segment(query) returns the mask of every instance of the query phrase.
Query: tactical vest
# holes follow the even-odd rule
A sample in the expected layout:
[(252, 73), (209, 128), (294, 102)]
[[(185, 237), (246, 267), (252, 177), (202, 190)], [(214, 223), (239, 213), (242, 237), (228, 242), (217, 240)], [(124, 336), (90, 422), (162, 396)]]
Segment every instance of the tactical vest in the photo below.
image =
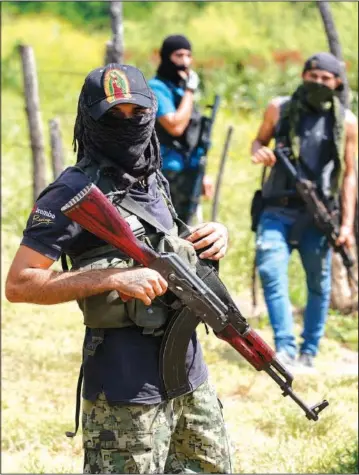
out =
[[(189, 157), (193, 151), (198, 145), (201, 134), (202, 124), (202, 116), (196, 105), (194, 103), (189, 123), (181, 136), (175, 137), (168, 133), (164, 127), (160, 124), (157, 119), (155, 127), (160, 144), (168, 147), (177, 151), (186, 157)], [(177, 87), (172, 85), (166, 81), (165, 82), (166, 86), (170, 89), (174, 97), (175, 108), (177, 109), (179, 106), (183, 96), (177, 92)]]
[[(165, 297), (155, 299), (150, 306), (146, 306), (141, 300), (133, 299), (127, 302), (123, 302), (117, 291), (113, 290), (78, 300), (78, 304), (84, 315), (84, 324), (92, 329), (105, 328), (122, 328), (136, 325), (143, 328), (143, 334), (155, 334), (158, 329), (164, 326), (169, 316), (170, 306)], [(156, 177), (163, 198), (173, 217), (174, 225), (170, 231), (157, 231), (161, 226), (154, 218), (148, 217), (154, 221), (153, 225), (141, 222), (139, 218), (129, 210), (131, 203), (126, 204), (126, 198), (119, 204), (113, 201), (114, 205), (130, 226), (136, 237), (144, 242), (158, 252), (175, 252), (182, 258), (194, 269), (196, 268), (197, 256), (192, 244), (178, 236), (178, 226), (179, 222), (163, 187)], [(111, 245), (104, 245), (85, 252), (72, 259), (72, 269), (79, 270), (118, 268), (127, 269), (134, 267), (136, 263)], [(102, 168), (84, 159), (77, 165), (101, 190), (112, 201), (115, 184), (111, 175), (106, 172), (106, 168)]]
[[(316, 182), (318, 187), (326, 198), (332, 198), (337, 194), (339, 182), (339, 178), (342, 166), (341, 162), (336, 157), (334, 150), (333, 126), (334, 120), (330, 110), (320, 115), (319, 114), (313, 115), (309, 114), (303, 116), (300, 122), (298, 132), (301, 144), (301, 161), (296, 160), (295, 166), (296, 166), (299, 176)], [(295, 186), (293, 181), (289, 179), (278, 162), (271, 170), (267, 179), (263, 184), (263, 198), (269, 198), (287, 196), (295, 193)], [(274, 137), (276, 144), (280, 143), (286, 146), (290, 143), (289, 136), (289, 122), (287, 113), (290, 101), (290, 98), (284, 98), (280, 108), (280, 117), (275, 129)], [(342, 113), (345, 113), (344, 107)]]

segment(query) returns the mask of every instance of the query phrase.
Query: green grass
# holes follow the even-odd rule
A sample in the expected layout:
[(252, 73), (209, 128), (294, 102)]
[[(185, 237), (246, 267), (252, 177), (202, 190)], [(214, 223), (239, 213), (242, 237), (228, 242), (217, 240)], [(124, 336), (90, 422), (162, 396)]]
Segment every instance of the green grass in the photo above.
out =
[[(161, 4), (155, 7), (153, 35), (143, 19), (126, 22), (126, 41), (129, 60), (145, 69), (148, 75), (154, 71), (155, 62), (146, 59), (161, 41), (162, 37), (180, 24), (196, 45), (197, 64), (207, 76), (202, 104), (211, 101), (214, 93), (222, 91), (225, 95), (214, 131), (214, 144), (209, 157), (209, 174), (216, 176), (226, 129), (232, 123), (235, 129), (224, 178), (218, 219), (228, 226), (230, 233), (230, 250), (220, 266), (223, 279), (235, 296), (248, 290), (254, 250), (254, 237), (249, 228), (249, 206), (252, 195), (260, 180), (260, 169), (250, 165), (249, 148), (260, 121), (263, 106), (278, 82), (281, 93), (292, 89), (297, 80), (298, 65), (292, 64), (282, 76), (279, 66), (253, 66), (257, 54), (269, 64), (275, 50), (304, 48), (303, 55), (324, 47), (324, 39), (316, 19), (312, 20), (304, 4), (299, 7), (305, 23), (295, 20), (292, 5), (278, 2), (267, 3), (260, 6), (248, 3), (212, 3), (193, 16), (173, 2), (161, 10)], [(357, 319), (331, 313), (318, 360), (319, 375), (297, 375), (293, 387), (305, 401), (313, 404), (326, 397), (331, 403), (317, 423), (308, 421), (292, 401), (282, 397), (279, 389), (266, 375), (257, 373), (226, 344), (200, 330), (200, 335), (212, 378), (224, 403), (225, 416), (234, 449), (235, 471), (247, 473), (357, 473), (357, 375), (348, 370), (354, 366), (357, 347)], [(71, 441), (63, 433), (73, 428), (75, 394), (83, 335), (82, 318), (75, 303), (47, 307), (9, 304), (2, 296), (2, 473), (80, 473), (82, 469), (81, 436)], [(29, 146), (19, 62), (15, 46), (21, 41), (34, 47), (39, 75), (40, 99), (46, 146), (48, 183), (51, 179), (49, 155), (48, 120), (60, 115), (67, 166), (74, 162), (71, 141), (78, 94), (86, 72), (101, 63), (107, 33), (99, 31), (89, 34), (49, 15), (11, 19), (6, 14), (3, 18), (2, 59), (7, 71), (2, 76), (2, 282), (19, 243), (32, 202), (31, 193), (31, 154)], [(345, 55), (356, 58), (357, 5), (345, 3), (334, 7)], [(292, 302), (301, 308), (305, 300), (304, 280), (298, 257), (294, 253), (290, 268), (290, 290)], [(272, 343), (272, 335), (265, 316), (258, 325), (267, 342)], [(236, 72), (236, 62), (246, 64), (244, 73)], [(210, 217), (211, 204), (204, 203), (205, 217)], [(300, 334), (300, 317), (296, 317), (296, 335)], [(67, 74), (69, 65), (81, 75)], [(226, 64), (219, 68), (218, 61), (221, 57)], [(226, 28), (219, 26), (219, 14)], [(280, 30), (279, 18), (286, 20)], [(143, 30), (138, 36), (139, 22)]]
[[(200, 335), (212, 379), (224, 404), (224, 413), (233, 447), (236, 472), (253, 473), (356, 473), (354, 444), (357, 439), (357, 375), (341, 374), (340, 367), (344, 360), (342, 347), (336, 340), (324, 339), (318, 361), (319, 375), (296, 375), (293, 390), (310, 405), (326, 397), (331, 404), (322, 414), (319, 422), (308, 421), (300, 409), (290, 399), (282, 397), (279, 389), (266, 375), (254, 371), (232, 348), (200, 328)], [(72, 303), (49, 307), (22, 304), (14, 305), (4, 302), (3, 308), (2, 349), (2, 473), (80, 473), (82, 465), (81, 434), (73, 440), (65, 438), (64, 431), (73, 429), (76, 384), (79, 366), (83, 328), (77, 305)], [(260, 333), (267, 341), (271, 342), (271, 332), (265, 327)], [(338, 372), (332, 371), (338, 363)]]

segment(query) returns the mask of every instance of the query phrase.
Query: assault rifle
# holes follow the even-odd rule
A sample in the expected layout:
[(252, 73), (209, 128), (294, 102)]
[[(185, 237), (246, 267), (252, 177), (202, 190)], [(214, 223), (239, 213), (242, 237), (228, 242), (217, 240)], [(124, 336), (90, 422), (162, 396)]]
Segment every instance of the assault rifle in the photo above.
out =
[(220, 104), (221, 99), (219, 95), (215, 95), (215, 97), (213, 105), (207, 106), (212, 109), (210, 117), (202, 116), (201, 121), (201, 129), (199, 137), (198, 146), (199, 147), (203, 148), (205, 157), (206, 156), (211, 145), (211, 138), (212, 130), (218, 111)]
[(202, 148), (203, 154), (200, 160), (198, 168), (193, 175), (193, 170), (188, 170), (188, 180), (193, 180), (191, 201), (197, 206), (199, 202), (202, 191), (202, 184), (207, 164), (207, 155), (211, 145), (211, 140), (213, 127), (219, 108), (221, 99), (219, 95), (215, 95), (214, 101), (212, 105), (206, 106), (211, 109), (211, 113), (209, 117), (204, 115), (201, 118), (201, 123), (197, 146), (198, 148)]
[(204, 322), (213, 329), (216, 336), (226, 341), (250, 363), (258, 371), (264, 370), (281, 388), (283, 396), (289, 396), (303, 409), (308, 420), (318, 421), (318, 415), (329, 403), (325, 400), (311, 407), (307, 406), (292, 390), (293, 375), (276, 359), (274, 352), (266, 343), (250, 326), (242, 315), (212, 266), (199, 259), (197, 271), (193, 271), (176, 253), (158, 253), (136, 238), (127, 222), (99, 189), (93, 184), (88, 185), (66, 204), (61, 210), (64, 214), (87, 230), (120, 250), (140, 264), (158, 271), (168, 283), (168, 288), (177, 298), (174, 303), (178, 310), (170, 320), (163, 335), (160, 353), (160, 366), (161, 378), (167, 398), (173, 398), (190, 390), (185, 368), (185, 358), (189, 342), (198, 324)]
[(283, 147), (281, 148), (277, 147), (274, 151), (275, 156), (289, 177), (294, 180), (296, 189), (298, 194), (303, 201), (309, 214), (317, 227), (326, 237), (333, 250), (341, 255), (343, 263), (346, 268), (351, 279), (356, 280), (352, 274), (351, 269), (354, 264), (354, 260), (347, 248), (342, 245), (337, 245), (336, 241), (339, 235), (339, 224), (333, 219), (333, 215), (319, 195), (316, 184), (312, 181), (306, 179), (300, 178), (293, 164), (289, 158), (290, 149)]

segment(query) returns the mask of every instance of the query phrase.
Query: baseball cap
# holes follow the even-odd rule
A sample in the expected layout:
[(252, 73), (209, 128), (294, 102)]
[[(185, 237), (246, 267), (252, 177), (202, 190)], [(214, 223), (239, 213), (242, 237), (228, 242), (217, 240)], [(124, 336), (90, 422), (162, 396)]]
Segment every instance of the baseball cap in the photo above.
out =
[(110, 63), (105, 66), (97, 68), (90, 72), (86, 77), (83, 89), (85, 103), (92, 118), (97, 120), (115, 105), (123, 103), (129, 103), (138, 105), (145, 108), (153, 108), (153, 103), (151, 91), (144, 76), (140, 70), (133, 66), (114, 63)]
[(303, 72), (304, 73), (309, 70), (318, 69), (327, 71), (338, 77), (341, 75), (342, 69), (340, 61), (332, 54), (327, 52), (320, 52), (313, 55), (307, 59), (304, 65)]

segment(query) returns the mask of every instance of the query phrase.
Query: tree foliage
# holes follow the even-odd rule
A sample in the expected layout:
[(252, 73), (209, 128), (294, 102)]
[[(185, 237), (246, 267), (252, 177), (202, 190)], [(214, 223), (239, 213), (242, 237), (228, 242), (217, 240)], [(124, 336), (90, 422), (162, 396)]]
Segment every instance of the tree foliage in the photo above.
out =
[[(64, 2), (60, 1), (55, 2), (29, 1), (15, 1), (6, 3), (5, 9), (17, 15), (22, 15), (32, 13), (46, 12), (55, 15), (60, 16), (77, 25), (87, 28), (93, 28), (98, 29), (107, 28), (109, 23), (108, 13), (109, 7), (109, 2), (105, 1), (68, 1)], [(142, 2), (123, 2), (124, 14), (127, 19), (135, 19), (139, 16), (143, 17), (152, 10), (156, 2), (140, 1)], [(200, 4), (203, 2), (194, 2)]]

